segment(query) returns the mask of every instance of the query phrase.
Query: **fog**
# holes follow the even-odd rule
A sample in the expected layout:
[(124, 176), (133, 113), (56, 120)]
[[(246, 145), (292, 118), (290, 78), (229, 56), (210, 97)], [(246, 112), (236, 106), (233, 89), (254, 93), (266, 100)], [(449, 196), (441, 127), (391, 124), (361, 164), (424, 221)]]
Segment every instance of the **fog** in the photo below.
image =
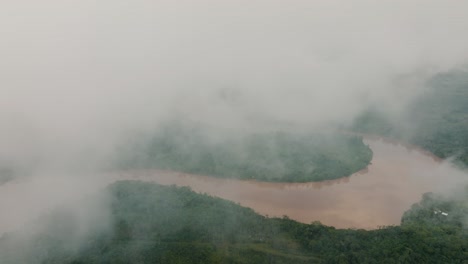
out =
[[(36, 143), (48, 151), (52, 144), (66, 150), (93, 146), (105, 148), (124, 131), (151, 127), (160, 119), (178, 115), (232, 128), (257, 124), (260, 119), (311, 124), (348, 121), (369, 104), (384, 105), (390, 110), (399, 111), (419, 93), (426, 78), (434, 73), (451, 69), (466, 63), (468, 38), (464, 36), (468, 26), (464, 13), (467, 4), (460, 1), (387, 1), (376, 3), (369, 1), (323, 1), (286, 3), (278, 1), (235, 1), (224, 3), (217, 1), (127, 1), (49, 1), (38, 3), (27, 1), (11, 1), (1, 9), (2, 54), (1, 119), (9, 118), (8, 126), (29, 126), (28, 131), (38, 138)], [(63, 152), (57, 149), (54, 155), (61, 157)], [(25, 128), (16, 127), (23, 135)]]
[[(468, 2), (451, 0), (375, 1), (262, 1), (159, 1), (139, 0), (135, 1), (5, 0), (0, 12), (0, 165), (15, 168), (16, 176), (29, 176), (22, 179), (30, 187), (14, 188), (18, 192), (7, 194), (12, 183), (0, 185), (0, 197), (8, 199), (0, 202), (0, 233), (14, 229), (9, 223), (16, 223), (17, 227), (36, 217), (33, 207), (43, 208), (72, 200), (84, 194), (77, 190), (98, 189), (100, 180), (92, 176), (93, 171), (108, 167), (115, 155), (116, 147), (132, 135), (150, 133), (163, 121), (175, 119), (191, 120), (227, 132), (236, 134), (273, 125), (279, 127), (302, 126), (322, 129), (331, 125), (350, 124), (355, 117), (368, 107), (379, 106), (390, 116), (404, 123), (404, 109), (425, 91), (425, 82), (435, 74), (466, 66), (468, 41)], [(22, 211), (11, 218), (3, 216), (13, 208)], [(37, 186), (43, 177), (55, 179), (46, 185)]]

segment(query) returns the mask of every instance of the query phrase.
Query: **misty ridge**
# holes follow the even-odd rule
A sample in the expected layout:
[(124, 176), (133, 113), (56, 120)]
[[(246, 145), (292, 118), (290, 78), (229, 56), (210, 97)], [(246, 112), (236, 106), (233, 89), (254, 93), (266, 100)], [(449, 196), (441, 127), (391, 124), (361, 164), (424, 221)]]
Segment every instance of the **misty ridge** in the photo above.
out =
[[(128, 241), (128, 245), (118, 244), (113, 250), (125, 249), (137, 256), (149, 245), (145, 233), (154, 235), (161, 246), (167, 234), (175, 244), (189, 223), (180, 218), (196, 218), (192, 237), (202, 237), (202, 243), (268, 243), (268, 249), (301, 255), (317, 245), (296, 234), (297, 230), (332, 230), (327, 228), (265, 218), (227, 202), (199, 196), (186, 190), (164, 189), (158, 185), (120, 182), (122, 174), (143, 171), (170, 171), (207, 176), (223, 180), (251, 180), (261, 182), (308, 182), (339, 179), (372, 167), (373, 154), (365, 135), (373, 135), (419, 147), (444, 160), (441, 171), (433, 172), (408, 168), (416, 173), (444, 174), (443, 194), (429, 195), (402, 216), (402, 229), (423, 223), (444, 226), (462, 241), (465, 237), (452, 230), (466, 230), (468, 215), (466, 197), (468, 154), (468, 17), (468, 3), (453, 1), (307, 1), (164, 1), (70, 1), (48, 0), (37, 2), (20, 0), (5, 2), (0, 11), (0, 236), (0, 259), (8, 263), (33, 263), (70, 263), (83, 252), (100, 256), (88, 246), (109, 241)], [(433, 217), (434, 210), (448, 210), (450, 221)], [(208, 213), (213, 219), (198, 218), (205, 204), (213, 206)], [(148, 228), (170, 223), (178, 218), (168, 230)], [(205, 220), (213, 225), (205, 237), (202, 232)], [(228, 233), (224, 234), (215, 228), (225, 223)], [(250, 229), (236, 236), (231, 230)], [(189, 203), (187, 196), (199, 201), (200, 205)], [(308, 254), (305, 262), (319, 260)], [(230, 217), (216, 218), (221, 211)], [(157, 260), (170, 263), (170, 256)], [(45, 240), (43, 249), (34, 245)], [(100, 263), (97, 258), (83, 263)], [(140, 211), (130, 212), (141, 203)], [(22, 249), (27, 252), (19, 262)]]

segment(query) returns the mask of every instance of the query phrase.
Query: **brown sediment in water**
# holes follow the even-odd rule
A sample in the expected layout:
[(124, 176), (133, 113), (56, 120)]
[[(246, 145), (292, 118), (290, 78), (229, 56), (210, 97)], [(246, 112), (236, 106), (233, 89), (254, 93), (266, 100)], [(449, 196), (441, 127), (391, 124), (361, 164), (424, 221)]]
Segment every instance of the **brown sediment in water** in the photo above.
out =
[(317, 221), (339, 228), (353, 228), (374, 229), (382, 226), (399, 225), (402, 214), (414, 203), (419, 201), (423, 193), (440, 190), (450, 182), (459, 181), (459, 172), (456, 179), (450, 179), (451, 171), (456, 169), (443, 163), (420, 149), (391, 140), (373, 137), (366, 137), (365, 142), (369, 144), (374, 153), (373, 160), (367, 168), (348, 177), (327, 181), (303, 183), (282, 183), (247, 180), (224, 179), (166, 171), (136, 171), (121, 173), (119, 179), (135, 179), (155, 182), (166, 185), (190, 186), (194, 191), (208, 194), (230, 200), (251, 208), (260, 214), (277, 217), (285, 215), (292, 219), (306, 223)]
[(444, 160), (431, 152), (421, 147), (392, 138), (382, 136), (378, 135), (362, 133), (345, 131), (340, 131), (340, 133), (345, 134), (351, 135), (360, 136), (368, 140), (380, 140), (386, 143), (394, 145), (402, 146), (406, 148), (411, 151), (416, 151), (421, 153), (432, 158), (432, 159), (437, 162), (441, 162)]
[[(463, 172), (415, 147), (383, 138), (365, 136), (365, 143), (369, 145), (374, 154), (371, 164), (367, 168), (348, 177), (327, 181), (303, 183), (288, 183), (266, 182), (214, 178), (206, 176), (194, 175), (170, 171), (153, 170), (125, 171), (111, 173), (95, 178), (93, 187), (97, 190), (110, 183), (120, 180), (138, 180), (154, 182), (165, 185), (189, 186), (195, 191), (230, 200), (251, 208), (260, 214), (272, 217), (281, 217), (285, 215), (292, 219), (306, 223), (317, 221), (339, 228), (352, 228), (375, 229), (381, 226), (398, 225), (402, 214), (414, 203), (419, 201), (423, 193), (431, 191), (447, 191), (455, 185), (466, 184), (467, 174)], [(10, 200), (20, 201), (26, 191), (43, 195), (32, 187), (27, 190), (21, 182), (12, 182), (0, 186), (0, 199), (6, 202), (0, 202), (0, 211), (8, 211)], [(20, 222), (17, 217), (0, 217), (0, 231), (11, 229)], [(31, 210), (22, 212), (18, 205), (16, 215), (23, 214), (26, 220)], [(42, 205), (46, 209), (46, 205), (38, 204), (33, 207), (38, 213)], [(53, 184), (53, 180), (50, 180), (47, 184)], [(45, 186), (43, 192), (48, 190)]]

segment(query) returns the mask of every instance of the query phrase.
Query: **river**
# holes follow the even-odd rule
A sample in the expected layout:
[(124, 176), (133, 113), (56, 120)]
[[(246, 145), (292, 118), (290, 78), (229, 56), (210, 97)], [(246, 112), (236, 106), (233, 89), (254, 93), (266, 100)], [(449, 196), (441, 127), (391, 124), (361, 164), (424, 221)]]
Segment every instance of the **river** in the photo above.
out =
[(290, 218), (301, 222), (308, 223), (315, 221), (340, 228), (354, 228), (373, 229), (383, 226), (399, 224), (402, 214), (410, 208), (412, 204), (419, 201), (423, 193), (431, 191), (444, 192), (449, 192), (452, 187), (463, 183), (468, 177), (464, 177), (463, 173), (449, 164), (416, 147), (406, 146), (393, 141), (372, 137), (367, 137), (364, 142), (369, 145), (373, 151), (374, 155), (371, 163), (366, 169), (347, 177), (336, 180), (308, 183), (275, 183), (222, 179), (163, 171), (142, 171), (122, 173), (120, 179), (135, 179), (147, 181), (153, 181), (167, 185), (189, 186), (195, 191), (208, 194), (230, 200), (251, 208), (260, 214), (279, 217), (286, 215)]
[[(167, 171), (128, 171), (96, 176), (86, 178), (86, 182), (93, 181), (97, 184), (88, 184), (75, 178), (49, 177), (33, 183), (26, 181), (8, 183), (0, 186), (0, 232), (10, 230), (32, 216), (65, 200), (64, 197), (78, 198), (74, 194), (86, 195), (112, 182), (119, 180), (130, 179), (155, 182), (166, 185), (190, 186), (194, 191), (208, 194), (230, 200), (250, 208), (263, 215), (278, 217), (285, 215), (300, 222), (309, 223), (316, 221), (339, 228), (351, 228), (374, 229), (384, 226), (399, 224), (401, 216), (414, 203), (419, 201), (423, 193), (431, 191), (448, 193), (455, 187), (467, 183), (468, 175), (449, 164), (416, 147), (406, 146), (393, 141), (372, 137), (366, 137), (365, 142), (373, 151), (374, 155), (371, 163), (366, 169), (347, 177), (336, 180), (310, 183), (274, 183), (215, 178)], [(51, 185), (60, 186), (60, 191), (51, 192)], [(10, 204), (13, 200), (15, 205)]]

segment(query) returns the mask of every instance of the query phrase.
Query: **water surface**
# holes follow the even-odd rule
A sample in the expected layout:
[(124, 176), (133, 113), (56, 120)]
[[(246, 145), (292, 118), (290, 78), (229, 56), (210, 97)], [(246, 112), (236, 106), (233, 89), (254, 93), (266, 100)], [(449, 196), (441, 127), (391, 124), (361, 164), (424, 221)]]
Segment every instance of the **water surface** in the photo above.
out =
[(402, 214), (414, 203), (419, 201), (423, 193), (431, 191), (437, 191), (446, 192), (459, 183), (463, 183), (468, 177), (460, 171), (419, 148), (402, 145), (390, 140), (369, 137), (364, 140), (371, 148), (374, 154), (371, 164), (364, 170), (344, 178), (329, 181), (306, 183), (276, 183), (222, 179), (164, 171), (137, 171), (121, 173), (119, 178), (152, 181), (167, 185), (189, 186), (195, 191), (231, 200), (253, 209), (260, 214), (271, 216), (281, 216), (286, 215), (290, 218), (306, 223), (317, 221), (340, 228), (356, 228), (373, 229), (383, 226), (399, 224)]
[(130, 171), (109, 173), (105, 175), (45, 175), (9, 182), (0, 186), (0, 233), (13, 230), (36, 218), (41, 214), (61, 204), (75, 206), (78, 213), (84, 205), (78, 204), (81, 199), (118, 180), (131, 179), (155, 182), (166, 185), (190, 186), (193, 190), (230, 200), (251, 208), (260, 214), (278, 217), (285, 215), (300, 222), (309, 223), (315, 221), (340, 228), (355, 228), (374, 229), (381, 226), (398, 225), (403, 212), (409, 209), (412, 204), (419, 201), (423, 193), (430, 191), (449, 193), (455, 186), (463, 186), (467, 183), (468, 175), (445, 162), (418, 148), (403, 145), (393, 141), (366, 136), (365, 143), (369, 145), (374, 153), (372, 162), (366, 169), (347, 177), (335, 180), (310, 183), (275, 183), (224, 179), (166, 171)]

